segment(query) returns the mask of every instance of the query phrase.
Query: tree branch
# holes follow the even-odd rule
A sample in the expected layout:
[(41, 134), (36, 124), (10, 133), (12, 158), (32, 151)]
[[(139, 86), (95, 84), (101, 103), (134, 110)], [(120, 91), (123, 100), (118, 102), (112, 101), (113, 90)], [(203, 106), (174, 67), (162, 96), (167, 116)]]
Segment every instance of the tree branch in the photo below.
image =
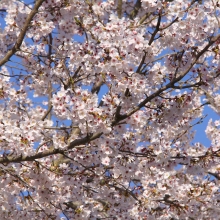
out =
[(160, 30), (161, 17), (160, 13), (159, 15), (156, 27), (149, 41), (148, 45), (151, 45), (153, 43), (154, 39), (154, 38), (159, 30)]
[(15, 44), (12, 49), (7, 52), (5, 56), (1, 61), (0, 59), (0, 66), (4, 65), (7, 61), (8, 62), (11, 57), (19, 50), (24, 38), (29, 26), (31, 21), (38, 11), (39, 8), (45, 0), (38, 0), (35, 5), (33, 9), (27, 17), (23, 27), (21, 30), (21, 31)]
[(66, 147), (62, 149), (53, 149), (42, 152), (36, 153), (32, 155), (28, 156), (23, 156), (22, 154), (18, 156), (7, 156), (3, 155), (1, 159), (0, 157), (0, 162), (1, 164), (6, 163), (12, 163), (10, 162), (18, 163), (24, 161), (31, 161), (42, 158), (52, 155), (59, 154), (64, 154), (64, 152), (74, 148), (75, 147), (80, 145), (84, 145), (95, 139), (99, 138), (103, 133), (102, 132), (98, 132), (94, 134), (92, 134), (90, 135), (80, 139), (77, 139), (72, 142)]
[(118, 18), (121, 18), (122, 16), (122, 0), (118, 0), (118, 4), (117, 8)]
[(137, 0), (135, 4), (134, 8), (130, 14), (130, 16), (129, 14), (130, 19), (134, 19), (138, 13), (138, 12), (141, 7), (141, 0)]

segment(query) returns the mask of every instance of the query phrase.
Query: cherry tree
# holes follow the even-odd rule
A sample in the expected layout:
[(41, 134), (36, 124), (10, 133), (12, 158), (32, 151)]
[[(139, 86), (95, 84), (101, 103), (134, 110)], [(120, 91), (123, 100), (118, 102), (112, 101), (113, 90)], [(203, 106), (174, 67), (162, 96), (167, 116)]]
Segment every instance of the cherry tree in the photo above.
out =
[(205, 116), (204, 107), (208, 106), (220, 114), (220, 55), (219, 46), (220, 42), (219, 27), (220, 3), (216, 0), (199, 1), (195, 0), (114, 0), (37, 0), (32, 2), (17, 0), (0, 0), (0, 9), (2, 25), (0, 32), (0, 135), (0, 209), (1, 219), (66, 219), (89, 220), (112, 219), (146, 220), (151, 219), (218, 219), (220, 212), (220, 193), (219, 189), (220, 171), (220, 120), (210, 120), (205, 131), (211, 142), (211, 146), (206, 146), (201, 142), (194, 143), (195, 131)]

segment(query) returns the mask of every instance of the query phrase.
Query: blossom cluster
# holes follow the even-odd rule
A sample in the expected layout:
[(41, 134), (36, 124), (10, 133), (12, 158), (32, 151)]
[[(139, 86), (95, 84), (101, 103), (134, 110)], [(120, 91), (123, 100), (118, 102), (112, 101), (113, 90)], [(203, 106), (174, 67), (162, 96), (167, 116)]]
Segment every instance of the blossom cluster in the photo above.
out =
[(76, 220), (118, 219), (217, 219), (219, 215), (220, 145), (220, 121), (210, 118), (205, 132), (210, 141), (210, 146), (205, 145), (202, 141), (194, 143), (196, 130), (206, 117), (204, 110), (207, 105), (220, 116), (220, 49), (219, 20), (220, 6), (218, 0), (197, 1), (139, 0), (133, 1), (123, 0), (95, 0), (91, 1), (71, 0), (37, 0), (33, 2), (13, 0), (0, 0), (0, 12), (4, 21), (0, 31), (0, 187), (0, 214), (2, 219), (49, 219)]

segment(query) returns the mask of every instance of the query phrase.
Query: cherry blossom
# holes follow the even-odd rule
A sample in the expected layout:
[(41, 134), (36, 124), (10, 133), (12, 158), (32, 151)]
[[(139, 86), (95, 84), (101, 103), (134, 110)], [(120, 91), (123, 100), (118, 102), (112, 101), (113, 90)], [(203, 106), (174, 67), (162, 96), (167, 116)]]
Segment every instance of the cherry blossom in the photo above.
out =
[[(0, 31), (0, 140), (0, 213), (3, 219), (78, 219), (144, 219), (218, 219), (219, 213), (220, 147), (219, 143), (220, 121), (207, 114), (204, 107), (210, 108), (220, 115), (220, 65), (219, 4), (218, 0), (196, 1), (141, 0), (133, 1), (122, 0), (92, 1), (70, 0), (37, 0), (32, 2), (16, 0), (0, 0), (0, 9), (2, 25)], [(203, 141), (195, 142), (196, 130), (207, 116), (209, 120), (205, 132), (210, 141), (210, 146), (205, 145)]]

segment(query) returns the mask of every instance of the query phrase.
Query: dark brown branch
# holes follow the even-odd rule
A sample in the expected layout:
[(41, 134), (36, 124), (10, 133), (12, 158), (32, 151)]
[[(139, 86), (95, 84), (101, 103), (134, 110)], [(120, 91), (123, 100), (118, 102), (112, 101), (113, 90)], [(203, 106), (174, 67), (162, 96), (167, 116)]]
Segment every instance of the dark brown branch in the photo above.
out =
[[(121, 108), (121, 107), (119, 104), (116, 109), (114, 120), (113, 120), (111, 125), (114, 126), (118, 124), (118, 122), (119, 122), (125, 118), (125, 116), (120, 114)], [(128, 90), (128, 89), (129, 88), (125, 89)]]
[(1, 164), (15, 162), (13, 163), (18, 163), (24, 161), (33, 161), (37, 159), (43, 158), (52, 155), (59, 154), (63, 154), (67, 151), (76, 147), (80, 145), (84, 145), (95, 139), (99, 138), (103, 133), (101, 132), (97, 132), (99, 133), (92, 134), (80, 139), (77, 139), (72, 142), (66, 147), (62, 149), (53, 149), (42, 152), (39, 152), (29, 156), (23, 156), (22, 154), (18, 156), (5, 156), (4, 154), (2, 158), (0, 158), (0, 162)]
[(159, 15), (156, 27), (149, 41), (148, 45), (151, 45), (152, 44), (157, 33), (160, 29), (161, 17), (160, 13)]
[(41, 119), (43, 122), (45, 120), (48, 115), (49, 115), (51, 111), (53, 106), (51, 105), (50, 105), (47, 111), (43, 117)]
[(83, 66), (79, 66), (75, 72), (72, 78), (74, 79), (78, 77), (78, 73), (79, 73), (82, 67)]
[(164, 27), (159, 29), (160, 31), (165, 29), (169, 27), (174, 23), (178, 21), (179, 18), (178, 17), (176, 18), (169, 24)]
[(199, 81), (201, 82), (194, 83), (196, 84), (191, 84), (183, 86), (174, 86), (171, 88), (178, 89), (184, 89), (188, 88), (197, 87), (204, 84), (202, 83), (204, 82)]
[(39, 8), (45, 0), (38, 0), (35, 5), (33, 9), (27, 17), (23, 27), (21, 30), (21, 31), (15, 44), (12, 49), (7, 52), (5, 56), (1, 61), (0, 59), (0, 66), (4, 65), (7, 61), (8, 62), (11, 57), (19, 50), (24, 38), (27, 31), (29, 27), (31, 21), (38, 11)]
[(102, 81), (104, 80), (99, 80), (101, 81), (98, 81), (94, 83), (92, 88), (91, 91), (94, 95), (94, 93), (98, 94), (100, 90), (100, 89), (104, 82)]
[(136, 73), (140, 73), (140, 71), (144, 63), (146, 56), (146, 54), (148, 53), (144, 52), (144, 56), (143, 56), (141, 61), (136, 71)]

